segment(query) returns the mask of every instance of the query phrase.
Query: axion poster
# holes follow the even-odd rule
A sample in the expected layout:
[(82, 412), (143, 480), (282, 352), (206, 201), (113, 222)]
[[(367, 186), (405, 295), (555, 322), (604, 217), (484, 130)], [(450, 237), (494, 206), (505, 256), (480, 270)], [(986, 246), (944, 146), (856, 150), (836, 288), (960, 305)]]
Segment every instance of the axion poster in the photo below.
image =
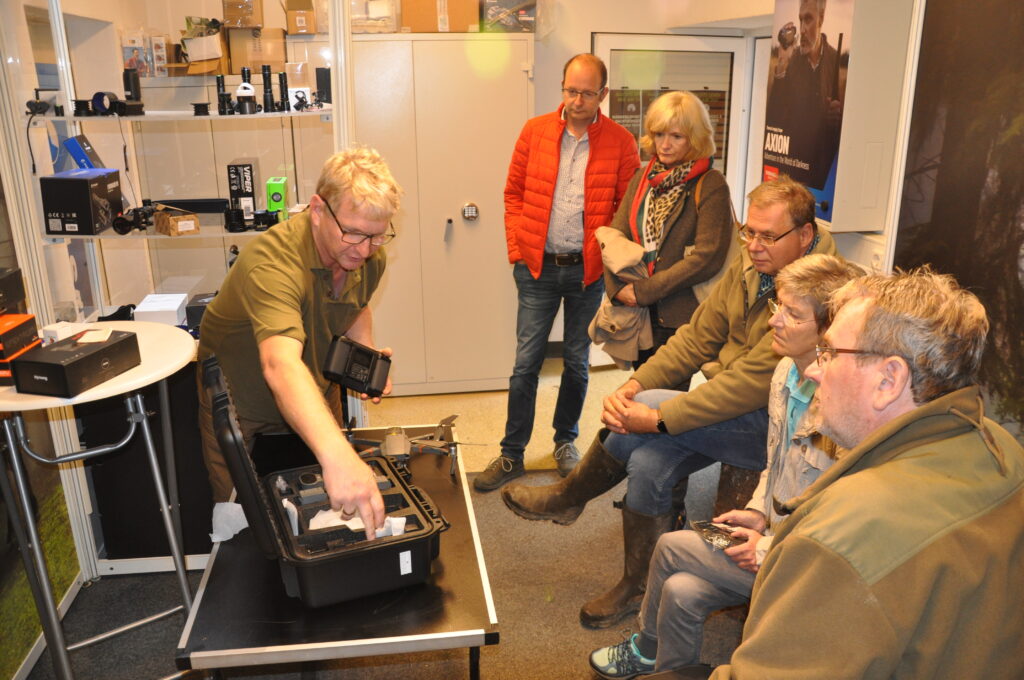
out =
[(767, 180), (785, 174), (805, 184), (815, 196), (818, 218), (830, 223), (831, 219), (850, 45), (854, 0), (777, 0), (773, 30), (771, 63), (769, 69), (763, 164), (763, 179)]

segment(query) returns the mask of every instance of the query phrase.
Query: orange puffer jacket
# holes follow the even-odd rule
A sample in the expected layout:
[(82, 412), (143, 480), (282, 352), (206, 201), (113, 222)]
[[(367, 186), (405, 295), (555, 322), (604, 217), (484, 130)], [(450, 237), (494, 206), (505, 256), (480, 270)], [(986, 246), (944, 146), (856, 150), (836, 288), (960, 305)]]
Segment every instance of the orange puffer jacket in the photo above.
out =
[[(539, 278), (543, 264), (543, 256), (560, 158), (560, 140), (566, 124), (562, 117), (562, 106), (555, 112), (536, 117), (526, 123), (517, 141), (510, 164), (505, 191), (505, 222), (509, 261), (513, 263), (523, 260), (535, 278)], [(589, 154), (584, 187), (584, 282), (589, 285), (601, 276), (603, 270), (599, 247), (594, 232), (598, 227), (609, 225), (630, 180), (639, 165), (637, 146), (633, 136), (625, 128), (600, 113), (596, 121), (588, 127)]]

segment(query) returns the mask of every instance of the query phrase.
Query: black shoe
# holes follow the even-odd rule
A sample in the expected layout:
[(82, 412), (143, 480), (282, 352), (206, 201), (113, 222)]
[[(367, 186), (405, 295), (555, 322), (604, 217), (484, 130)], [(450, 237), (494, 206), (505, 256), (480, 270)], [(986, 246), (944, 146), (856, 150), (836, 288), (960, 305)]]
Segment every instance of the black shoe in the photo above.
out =
[(517, 460), (503, 456), (499, 456), (494, 459), (483, 472), (478, 475), (474, 481), (474, 488), (478, 491), (491, 491), (499, 488), (508, 482), (525, 474), (523, 460)]

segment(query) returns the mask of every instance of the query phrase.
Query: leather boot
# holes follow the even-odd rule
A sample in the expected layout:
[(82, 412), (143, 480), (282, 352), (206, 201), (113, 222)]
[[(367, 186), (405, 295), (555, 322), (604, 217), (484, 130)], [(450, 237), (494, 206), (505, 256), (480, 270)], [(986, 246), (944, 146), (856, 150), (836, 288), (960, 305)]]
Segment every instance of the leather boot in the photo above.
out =
[(580, 514), (588, 501), (612, 488), (627, 475), (625, 466), (609, 454), (603, 446), (603, 438), (608, 434), (607, 430), (602, 430), (596, 437), (585, 455), (567, 477), (552, 485), (532, 487), (519, 484), (508, 485), (501, 492), (502, 499), (508, 508), (521, 517), (533, 520), (549, 520), (562, 525), (572, 524)]
[(607, 593), (585, 604), (580, 610), (580, 622), (587, 628), (606, 628), (615, 624), (623, 618), (639, 610), (645, 588), (650, 560), (655, 546), (660, 536), (671, 529), (676, 513), (671, 511), (661, 515), (654, 516), (642, 514), (623, 506), (624, 572), (620, 581)]

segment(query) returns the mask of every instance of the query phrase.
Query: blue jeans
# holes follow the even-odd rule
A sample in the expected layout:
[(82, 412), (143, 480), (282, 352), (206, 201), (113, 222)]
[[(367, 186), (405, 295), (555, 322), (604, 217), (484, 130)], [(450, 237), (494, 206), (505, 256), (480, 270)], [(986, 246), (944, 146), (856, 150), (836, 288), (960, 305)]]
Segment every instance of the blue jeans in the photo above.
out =
[[(677, 481), (717, 461), (745, 469), (760, 470), (765, 467), (768, 423), (767, 407), (734, 418), (674, 435), (660, 434), (609, 434), (604, 443), (606, 450), (615, 458), (625, 465), (628, 473), (626, 504), (633, 511), (649, 515), (659, 515), (672, 511), (672, 490)], [(656, 409), (662, 402), (684, 393), (673, 390), (659, 390), (641, 391), (635, 399)]]
[(551, 329), (560, 305), (564, 302), (563, 370), (552, 424), (556, 443), (574, 442), (578, 434), (578, 423), (588, 386), (590, 341), (588, 327), (596, 312), (604, 291), (603, 277), (585, 288), (583, 284), (583, 264), (562, 267), (545, 263), (539, 279), (534, 279), (525, 263), (516, 263), (513, 272), (518, 291), (517, 344), (515, 363), (509, 385), (507, 416), (505, 435), (500, 444), (502, 455), (517, 460), (522, 460), (533, 430), (538, 379)]

